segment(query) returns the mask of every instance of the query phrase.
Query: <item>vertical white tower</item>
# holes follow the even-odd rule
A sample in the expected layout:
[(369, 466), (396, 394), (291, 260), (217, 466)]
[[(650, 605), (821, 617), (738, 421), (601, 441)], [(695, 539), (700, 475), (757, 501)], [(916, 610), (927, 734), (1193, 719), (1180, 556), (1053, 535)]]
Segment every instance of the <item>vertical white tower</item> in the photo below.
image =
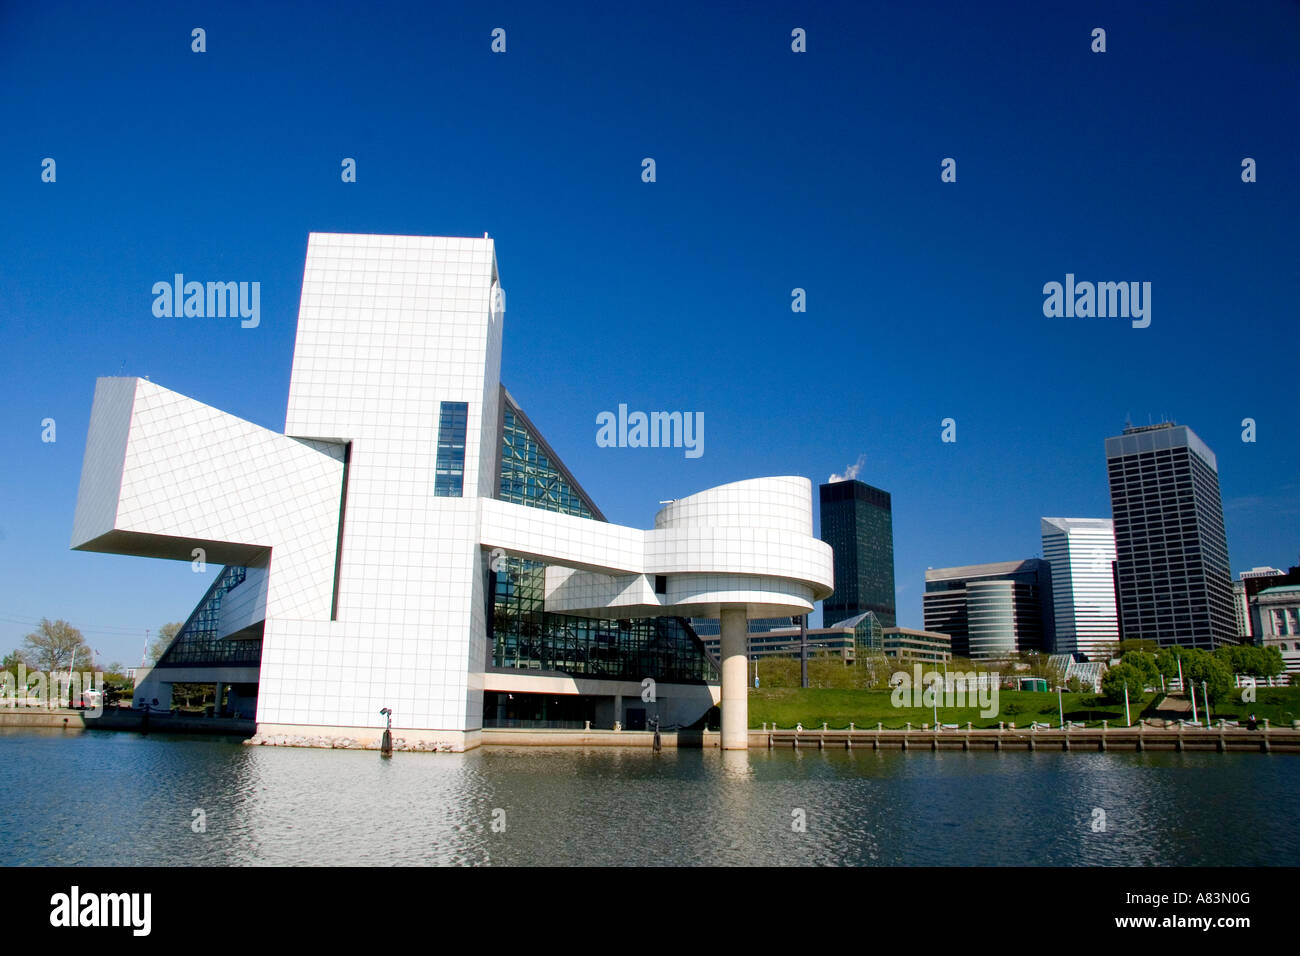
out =
[[(497, 436), (502, 319), (494, 246), (491, 239), (312, 234), (308, 244), (285, 428), (290, 437), (349, 443), (331, 623), (277, 619), (268, 608), (258, 724), (368, 726), (381, 707), (391, 707), (399, 726), (443, 730), (459, 746), (481, 726), (485, 602), (477, 522), (478, 499), (492, 496), (497, 478)], [(437, 484), (439, 472), (450, 472), (451, 486)]]
[(1112, 566), (1116, 553), (1112, 520), (1088, 518), (1041, 518), (1043, 558), (1051, 564), (1057, 653), (1080, 653), (1095, 661), (1103, 654), (1103, 645), (1112, 644), (1119, 639)]

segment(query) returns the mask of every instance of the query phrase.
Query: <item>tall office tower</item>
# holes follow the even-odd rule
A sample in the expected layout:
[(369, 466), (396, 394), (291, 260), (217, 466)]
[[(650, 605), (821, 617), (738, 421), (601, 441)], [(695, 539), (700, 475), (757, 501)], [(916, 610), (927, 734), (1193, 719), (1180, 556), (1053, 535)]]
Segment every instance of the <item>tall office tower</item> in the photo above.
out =
[(844, 480), (820, 485), (821, 539), (832, 547), (834, 554), (835, 593), (823, 603), (823, 621), (827, 626), (869, 611), (874, 612), (883, 627), (894, 627), (896, 622), (892, 529), (891, 494), (856, 480)]
[(1238, 641), (1225, 531), (1215, 455), (1190, 428), (1167, 422), (1156, 425), (1126, 428), (1121, 436), (1107, 438), (1105, 443), (1117, 554), (1118, 608), (1125, 640), (1154, 639), (1162, 645), (1178, 644), (1206, 649)]
[(1036, 559), (926, 570), (923, 606), (925, 630), (951, 634), (953, 656), (982, 660), (1004, 659), (1025, 650), (1049, 649), (1053, 646), (1052, 571), (1048, 561)]
[(1055, 621), (1055, 653), (1083, 654), (1091, 661), (1106, 659), (1113, 644), (1119, 640), (1112, 564), (1116, 555), (1112, 520), (1091, 518), (1041, 518), (1041, 527), (1044, 559), (1051, 564), (1052, 596)]

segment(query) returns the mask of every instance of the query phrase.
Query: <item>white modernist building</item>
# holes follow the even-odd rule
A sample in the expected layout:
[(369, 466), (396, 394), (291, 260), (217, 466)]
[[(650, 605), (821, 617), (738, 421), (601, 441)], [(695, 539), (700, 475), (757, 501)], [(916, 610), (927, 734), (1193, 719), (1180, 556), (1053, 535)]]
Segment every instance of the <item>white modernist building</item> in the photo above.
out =
[[(139, 682), (136, 699), (168, 707), (171, 683), (199, 681), (230, 690), (228, 710), (255, 714), (259, 732), (371, 739), (382, 731), (381, 708), (391, 708), (397, 735), (455, 750), (478, 746), (484, 721), (510, 724), (512, 708), (529, 703), (519, 720), (636, 724), (649, 678), (658, 686), (648, 699), (661, 721), (687, 725), (703, 714), (722, 697), (722, 746), (746, 747), (746, 619), (807, 613), (832, 591), (832, 550), (813, 535), (811, 482), (784, 476), (736, 482), (677, 500), (660, 511), (652, 531), (609, 525), (499, 381), (505, 304), (492, 239), (311, 234), (308, 244), (284, 434), (272, 432), (140, 378), (103, 378), (97, 381), (72, 537), (74, 549), (226, 564), (163, 658)], [(722, 661), (710, 662), (684, 618), (691, 615), (722, 619)]]
[(1116, 553), (1112, 519), (1091, 518), (1045, 518), (1041, 519), (1043, 557), (1050, 563), (1055, 621), (1055, 652), (1062, 654), (1081, 654), (1091, 661), (1104, 659), (1119, 639), (1113, 569)]

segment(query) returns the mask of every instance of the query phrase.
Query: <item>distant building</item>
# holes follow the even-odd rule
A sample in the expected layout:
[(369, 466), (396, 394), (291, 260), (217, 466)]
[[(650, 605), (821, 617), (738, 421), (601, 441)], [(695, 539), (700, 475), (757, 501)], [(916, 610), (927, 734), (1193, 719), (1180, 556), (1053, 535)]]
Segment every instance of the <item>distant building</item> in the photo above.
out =
[(840, 621), (868, 611), (873, 612), (884, 628), (896, 625), (891, 495), (856, 479), (821, 484), (819, 489), (821, 538), (832, 547), (834, 554), (835, 591), (823, 604), (823, 621)]
[[(869, 654), (882, 654), (887, 657), (924, 662), (939, 663), (952, 660), (951, 639), (948, 634), (898, 627), (883, 628), (873, 612), (867, 612), (826, 627), (809, 629), (807, 635), (809, 657), (836, 657), (849, 664)], [(750, 659), (761, 657), (800, 657), (800, 630), (795, 627), (749, 633), (749, 647)], [(700, 635), (708, 652), (716, 654), (721, 638), (709, 635)]]
[(1255, 625), (1251, 621), (1251, 605), (1256, 595), (1266, 588), (1276, 587), (1280, 584), (1300, 584), (1300, 579), (1293, 580), (1280, 567), (1253, 567), (1248, 571), (1243, 571), (1232, 584), (1232, 609), (1236, 614), (1236, 632), (1244, 643), (1250, 643), (1255, 635)]
[(1273, 586), (1260, 591), (1255, 597), (1252, 608), (1252, 624), (1257, 643), (1265, 647), (1276, 647), (1281, 651), (1288, 675), (1300, 674), (1300, 585)]
[(925, 630), (951, 635), (952, 655), (977, 660), (996, 660), (1013, 656), (1025, 650), (1049, 648), (1053, 638), (1053, 611), (1051, 599), (1051, 566), (1046, 560), (1036, 559), (926, 570), (923, 606)]
[(1052, 598), (1055, 624), (1052, 650), (1057, 653), (1082, 654), (1090, 660), (1098, 660), (1107, 654), (1119, 637), (1112, 565), (1116, 556), (1112, 519), (1094, 518), (1044, 518), (1040, 519), (1044, 557), (1051, 565)]
[[(883, 652), (882, 627), (875, 615), (869, 612), (827, 627), (807, 629), (808, 654), (810, 658), (831, 656), (838, 657), (846, 663), (853, 663), (861, 654)], [(751, 659), (759, 657), (799, 657), (801, 652), (801, 635), (798, 625), (757, 631), (751, 630), (748, 635), (748, 654)], [(716, 656), (720, 649), (720, 635), (701, 633), (700, 638), (707, 652)]]
[[(759, 633), (798, 626), (797, 619), (788, 617), (754, 619), (749, 621), (747, 629), (750, 634)], [(702, 638), (708, 636), (720, 636), (721, 631), (720, 618), (691, 618), (690, 622), (696, 634)]]
[(1234, 613), (1238, 635), (1243, 643), (1248, 642), (1252, 634), (1252, 627), (1250, 619), (1249, 603), (1246, 596), (1245, 587), (1245, 582), (1238, 580), (1232, 583), (1233, 593)]
[(1157, 425), (1126, 428), (1121, 436), (1107, 437), (1105, 444), (1116, 548), (1118, 608), (1124, 640), (1154, 640), (1163, 645), (1179, 644), (1209, 649), (1238, 641), (1216, 456), (1190, 428), (1166, 422)]
[(898, 627), (884, 628), (882, 636), (884, 654), (888, 657), (906, 660), (935, 663), (940, 663), (952, 660), (952, 641), (950, 635), (937, 632)]
[[(1282, 586), (1300, 585), (1300, 567), (1293, 567), (1285, 572), (1279, 569), (1265, 566), (1241, 572), (1239, 579), (1233, 583), (1235, 610), (1240, 632), (1245, 642), (1256, 643), (1253, 610), (1257, 595), (1265, 589)], [(1244, 622), (1244, 630), (1240, 629)]]

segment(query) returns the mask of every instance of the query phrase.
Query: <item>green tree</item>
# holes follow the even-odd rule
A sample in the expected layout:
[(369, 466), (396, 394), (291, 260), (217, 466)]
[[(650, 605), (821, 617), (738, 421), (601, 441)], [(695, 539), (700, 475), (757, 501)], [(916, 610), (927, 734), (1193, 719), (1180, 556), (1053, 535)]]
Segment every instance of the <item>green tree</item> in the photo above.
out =
[(1284, 665), (1280, 650), (1275, 647), (1232, 646), (1216, 649), (1215, 656), (1227, 663), (1233, 673), (1260, 678), (1276, 676), (1282, 672)]
[(1202, 690), (1202, 684), (1212, 703), (1219, 701), (1231, 694), (1233, 687), (1232, 668), (1220, 657), (1199, 649), (1183, 649), (1182, 656), (1183, 673), (1187, 681), (1193, 685), (1198, 692)]
[(1275, 646), (1258, 648), (1260, 652), (1260, 673), (1256, 676), (1267, 677), (1276, 677), (1285, 672), (1285, 664), (1280, 649)]
[(1121, 657), (1131, 651), (1142, 651), (1154, 656), (1160, 649), (1158, 642), (1152, 639), (1130, 639), (1119, 642), (1119, 652)]
[(1130, 692), (1136, 691), (1140, 693), (1146, 686), (1158, 686), (1160, 674), (1155, 656), (1145, 651), (1139, 650), (1128, 650), (1121, 659), (1121, 663), (1132, 668), (1140, 677), (1140, 686), (1135, 688), (1130, 684)]
[(72, 667), (79, 666), (86, 670), (94, 670), (94, 652), (86, 643), (80, 631), (63, 620), (51, 621), (43, 617), (37, 630), (25, 636), (23, 654), (27, 658), (28, 666), (40, 671), (65, 671)]
[(1178, 660), (1190, 650), (1176, 645), (1160, 649), (1156, 655), (1156, 663), (1159, 673), (1170, 679), (1177, 678), (1179, 674)]
[(132, 698), (134, 690), (134, 681), (126, 676), (125, 669), (121, 663), (116, 661), (107, 665), (103, 670), (103, 689), (105, 693), (105, 706), (115, 706), (119, 700)]
[(1119, 641), (1107, 642), (1098, 645), (1094, 653), (1090, 655), (1090, 659), (1095, 660), (1109, 661), (1121, 657), (1121, 645)]
[(15, 650), (5, 655), (0, 664), (0, 670), (7, 671), (16, 675), (20, 664), (31, 669), (23, 653), (19, 650)]
[(1127, 685), (1128, 700), (1133, 703), (1141, 698), (1143, 683), (1143, 674), (1134, 665), (1122, 661), (1108, 669), (1102, 678), (1101, 687), (1103, 696), (1112, 703), (1123, 703), (1125, 699), (1125, 686)]
[(150, 645), (148, 659), (151, 664), (156, 664), (168, 648), (183, 625), (179, 622), (169, 622), (160, 628), (157, 636)]

